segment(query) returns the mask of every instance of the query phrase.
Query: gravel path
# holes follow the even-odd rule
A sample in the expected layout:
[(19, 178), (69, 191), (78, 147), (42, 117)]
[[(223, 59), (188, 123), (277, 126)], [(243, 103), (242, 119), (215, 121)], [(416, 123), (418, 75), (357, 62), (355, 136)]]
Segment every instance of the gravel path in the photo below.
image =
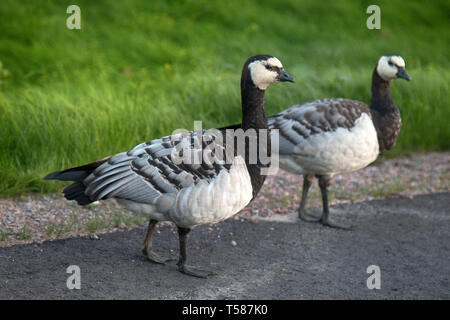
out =
[[(84, 238), (72, 238), (45, 242), (41, 245), (31, 244), (0, 248), (0, 299), (217, 299), (221, 300), (244, 299), (450, 299), (450, 217), (448, 207), (450, 196), (449, 192), (417, 196), (411, 199), (404, 197), (394, 197), (351, 204), (339, 204), (332, 207), (333, 212), (342, 214), (342, 219), (357, 222), (357, 228), (350, 232), (324, 227), (318, 224), (299, 222), (294, 213), (288, 216), (275, 215), (268, 221), (251, 222), (247, 220), (239, 221), (231, 219), (217, 224), (213, 229), (206, 225), (200, 226), (191, 233), (188, 246), (189, 264), (213, 271), (217, 274), (204, 280), (187, 276), (177, 271), (178, 237), (174, 226), (163, 226), (154, 238), (154, 250), (163, 257), (176, 259), (163, 266), (148, 261), (139, 250), (146, 231), (140, 228), (122, 232), (102, 234), (97, 242)], [(66, 269), (71, 265), (79, 266), (81, 290), (69, 290), (66, 285), (69, 275)], [(366, 272), (369, 266), (379, 266), (380, 289), (368, 290), (367, 281), (372, 271)], [(291, 216), (293, 221), (277, 222), (272, 219)], [(181, 318), (181, 308), (173, 310), (175, 318)]]
[[(124, 210), (113, 200), (103, 202), (96, 206), (80, 207), (73, 202), (67, 201), (59, 194), (50, 195), (28, 195), (15, 198), (0, 198), (0, 248), (21, 243), (42, 242), (46, 240), (90, 235), (93, 239), (98, 234), (114, 231), (122, 231), (134, 228), (144, 228), (147, 221), (145, 217), (134, 215)], [(379, 161), (375, 164), (360, 171), (335, 177), (330, 194), (330, 204), (351, 203), (399, 195), (407, 196), (411, 199), (416, 195), (446, 191), (450, 191), (450, 152), (440, 153), (418, 154), (412, 156)], [(233, 218), (237, 220), (255, 220), (277, 214), (284, 215), (297, 209), (300, 198), (300, 192), (302, 181), (300, 176), (281, 171), (278, 175), (269, 177), (256, 200), (249, 206)], [(319, 191), (315, 183), (310, 192), (309, 206), (320, 206)], [(170, 224), (161, 222), (160, 226)]]

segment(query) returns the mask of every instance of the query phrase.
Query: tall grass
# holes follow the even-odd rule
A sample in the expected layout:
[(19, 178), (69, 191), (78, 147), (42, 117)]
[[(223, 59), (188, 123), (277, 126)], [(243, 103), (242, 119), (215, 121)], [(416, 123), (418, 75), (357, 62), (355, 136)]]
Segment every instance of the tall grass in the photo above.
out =
[[(239, 122), (241, 118), (239, 84), (241, 65), (248, 56), (258, 53), (269, 53), (279, 57), (288, 72), (297, 78), (294, 85), (280, 84), (269, 89), (266, 102), (267, 113), (276, 113), (294, 104), (324, 97), (345, 97), (369, 102), (371, 73), (379, 56), (386, 53), (400, 53), (405, 59), (413, 82), (393, 81), (392, 94), (402, 113), (403, 128), (397, 145), (390, 156), (416, 151), (448, 150), (450, 146), (449, 109), (448, 103), (450, 78), (448, 1), (435, 1), (426, 5), (421, 1), (331, 1), (323, 2), (302, 0), (262, 1), (144, 1), (76, 1), (81, 8), (82, 30), (69, 30), (65, 27), (66, 9), (74, 1), (58, 0), (2, 0), (0, 4), (0, 60), (11, 75), (0, 85), (0, 194), (53, 191), (61, 185), (42, 181), (42, 176), (51, 171), (85, 163), (118, 152), (130, 149), (138, 143), (170, 133), (177, 128), (192, 128), (194, 120), (203, 120), (203, 127), (216, 127)], [(365, 27), (367, 6), (374, 3), (381, 6), (382, 30), (369, 30)]]

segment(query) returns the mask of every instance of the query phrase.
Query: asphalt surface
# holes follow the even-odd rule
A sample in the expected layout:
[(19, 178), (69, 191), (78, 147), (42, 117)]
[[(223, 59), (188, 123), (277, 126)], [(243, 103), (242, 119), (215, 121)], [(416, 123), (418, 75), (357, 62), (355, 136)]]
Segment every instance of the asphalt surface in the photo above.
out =
[[(179, 273), (174, 262), (159, 266), (148, 261), (139, 251), (146, 231), (141, 229), (101, 235), (99, 241), (83, 238), (49, 241), (42, 244), (21, 245), (0, 249), (0, 299), (422, 299), (450, 299), (450, 192), (416, 197), (412, 199), (400, 197), (332, 207), (332, 214), (335, 220), (355, 223), (357, 227), (352, 231), (343, 231), (298, 221), (294, 214), (279, 220), (251, 222), (231, 219), (214, 226), (202, 226), (192, 230), (188, 252), (191, 264), (213, 270), (218, 274), (206, 279), (193, 278)], [(173, 226), (160, 227), (160, 234), (155, 234), (154, 244), (159, 255), (176, 257), (178, 250), (177, 234)], [(69, 290), (65, 284), (69, 275), (66, 270), (69, 265), (79, 265), (81, 274), (81, 290)], [(381, 289), (368, 290), (366, 283), (369, 275), (366, 270), (369, 265), (377, 265), (380, 269)], [(232, 239), (237, 243), (231, 246)]]

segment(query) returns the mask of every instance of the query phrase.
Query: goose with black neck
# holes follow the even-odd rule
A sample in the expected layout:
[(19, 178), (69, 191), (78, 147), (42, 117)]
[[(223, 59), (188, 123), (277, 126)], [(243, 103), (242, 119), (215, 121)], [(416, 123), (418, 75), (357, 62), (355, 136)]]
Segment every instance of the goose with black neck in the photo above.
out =
[[(301, 201), (298, 211), (300, 219), (307, 221), (319, 221), (323, 224), (335, 228), (349, 229), (352, 227), (334, 222), (330, 218), (330, 213), (328, 205), (328, 188), (334, 175), (358, 170), (367, 166), (395, 145), (401, 126), (400, 110), (395, 106), (390, 93), (390, 84), (392, 80), (400, 78), (410, 81), (411, 79), (405, 69), (405, 62), (403, 58), (397, 55), (384, 55), (378, 61), (372, 75), (372, 95), (370, 107), (361, 101), (338, 98), (318, 100), (294, 106), (276, 115), (269, 117), (269, 128), (279, 129), (280, 139), (280, 168), (293, 173), (304, 175)], [(313, 217), (306, 214), (306, 204), (308, 191), (312, 183), (314, 176), (318, 178), (322, 197), (323, 208), (321, 217)]]
[[(180, 140), (171, 135), (140, 144), (129, 151), (116, 154), (83, 166), (50, 173), (45, 179), (61, 180), (74, 182), (63, 190), (64, 196), (69, 200), (74, 200), (81, 205), (86, 205), (95, 201), (114, 198), (127, 209), (135, 213), (149, 216), (150, 220), (142, 251), (150, 261), (163, 264), (167, 261), (156, 254), (152, 248), (152, 239), (156, 224), (160, 221), (171, 221), (177, 226), (179, 238), (179, 257), (177, 265), (180, 272), (197, 277), (205, 278), (212, 273), (188, 265), (186, 251), (188, 235), (195, 226), (219, 222), (232, 216), (245, 207), (257, 194), (264, 182), (265, 177), (260, 171), (265, 165), (257, 159), (256, 163), (250, 163), (248, 155), (249, 146), (247, 141), (245, 147), (246, 153), (244, 157), (235, 150), (224, 150), (233, 154), (232, 163), (192, 163), (175, 161), (173, 152)], [(268, 86), (277, 82), (294, 81), (284, 70), (282, 64), (277, 58), (267, 55), (257, 55), (248, 59), (244, 65), (241, 78), (242, 108), (242, 129), (267, 129), (267, 120), (264, 109), (264, 95)], [(188, 144), (192, 144), (199, 132), (190, 131), (185, 138)], [(216, 141), (204, 139), (208, 145)], [(228, 134), (221, 131), (224, 137)]]

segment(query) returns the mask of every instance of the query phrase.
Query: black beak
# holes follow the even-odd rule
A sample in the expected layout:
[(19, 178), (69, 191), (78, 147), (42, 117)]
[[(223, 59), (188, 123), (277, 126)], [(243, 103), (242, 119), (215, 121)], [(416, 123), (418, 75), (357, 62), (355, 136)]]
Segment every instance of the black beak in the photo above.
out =
[(398, 68), (398, 71), (396, 75), (398, 78), (402, 78), (408, 81), (412, 80), (411, 79), (411, 78), (404, 68)]
[(281, 70), (280, 69), (278, 78), (280, 82), (294, 82), (294, 78), (289, 75), (285, 70)]

